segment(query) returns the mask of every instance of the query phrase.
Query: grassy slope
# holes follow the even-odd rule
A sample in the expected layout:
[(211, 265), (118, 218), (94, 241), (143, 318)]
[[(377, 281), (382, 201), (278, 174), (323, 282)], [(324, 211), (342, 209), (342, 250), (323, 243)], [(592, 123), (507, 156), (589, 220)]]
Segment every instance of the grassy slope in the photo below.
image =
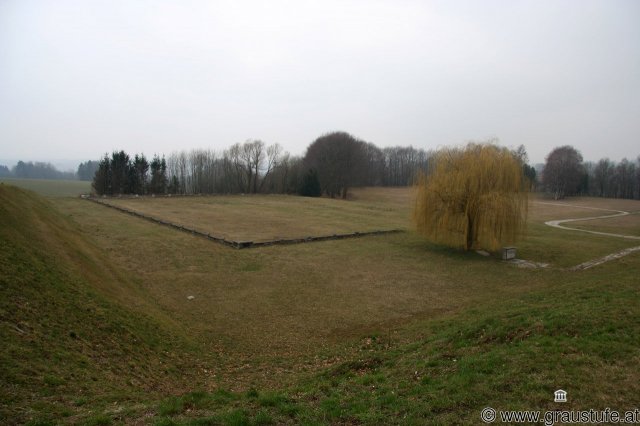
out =
[[(480, 424), (479, 413), (486, 406), (507, 410), (573, 410), (604, 409), (631, 410), (638, 408), (640, 353), (637, 343), (640, 327), (639, 285), (636, 277), (640, 262), (637, 257), (603, 268), (599, 275), (565, 274), (559, 277), (553, 289), (495, 303), (444, 319), (416, 323), (404, 331), (406, 339), (389, 346), (385, 336), (373, 336), (362, 344), (359, 355), (279, 393), (250, 391), (243, 394), (193, 393), (163, 401), (158, 406), (158, 424), (279, 423), (321, 424), (328, 423), (353, 424)], [(568, 391), (569, 402), (560, 406), (553, 402), (553, 393), (558, 387)]]
[(42, 195), (49, 197), (70, 197), (77, 196), (81, 194), (87, 194), (91, 192), (91, 181), (67, 180), (37, 179), (0, 178), (0, 182), (33, 191)]
[[(7, 344), (0, 352), (0, 412), (8, 421), (54, 418), (69, 422), (107, 423), (113, 421), (208, 424), (327, 423), (476, 423), (482, 407), (558, 408), (551, 401), (552, 391), (560, 387), (569, 391), (569, 408), (630, 408), (637, 405), (640, 321), (638, 277), (640, 258), (637, 254), (589, 271), (574, 273), (558, 271), (523, 271), (493, 261), (432, 247), (409, 235), (340, 244), (336, 242), (244, 252), (231, 251), (181, 233), (167, 233), (156, 226), (77, 199), (51, 204), (27, 192), (0, 187), (0, 293), (0, 336)], [(252, 364), (248, 371), (231, 372), (219, 385), (231, 389), (234, 377), (254, 384), (256, 390), (200, 392), (196, 390), (216, 388), (193, 372), (230, 360), (212, 358), (203, 342), (220, 332), (219, 327), (229, 330), (232, 345), (246, 333), (249, 337), (234, 349), (254, 353), (262, 345), (253, 334), (276, 340), (286, 333), (296, 342), (312, 341), (319, 364), (304, 373), (291, 368), (296, 359), (278, 352), (261, 354), (264, 362), (286, 372), (286, 384), (277, 385), (280, 376), (261, 378), (265, 370)], [(225, 291), (227, 302), (214, 299), (200, 311), (180, 306), (185, 295), (169, 293), (188, 284), (188, 291)], [(216, 309), (233, 309), (215, 325), (207, 325), (207, 315), (216, 315)], [(547, 227), (532, 231), (542, 244), (549, 244)], [(311, 335), (327, 325), (340, 331), (328, 336)], [(185, 282), (176, 282), (171, 270), (188, 275)], [(313, 312), (305, 311), (304, 299), (313, 300)], [(163, 261), (173, 267), (154, 272)], [(340, 289), (340, 298), (325, 291)], [(349, 288), (335, 287), (345, 281)], [(415, 309), (423, 303), (424, 313)]]
[[(27, 191), (2, 185), (0, 189), (0, 337), (3, 345), (0, 355), (0, 418), (8, 422), (22, 422), (44, 418), (86, 418), (107, 408), (118, 409), (114, 401), (136, 401), (145, 400), (167, 389), (184, 389), (183, 371), (188, 361), (190, 344), (177, 332), (178, 326), (140, 301), (132, 281), (116, 273), (117, 269), (105, 262), (73, 228), (69, 220), (58, 212), (51, 203)], [(136, 309), (114, 301), (109, 292), (119, 292), (138, 304)]]

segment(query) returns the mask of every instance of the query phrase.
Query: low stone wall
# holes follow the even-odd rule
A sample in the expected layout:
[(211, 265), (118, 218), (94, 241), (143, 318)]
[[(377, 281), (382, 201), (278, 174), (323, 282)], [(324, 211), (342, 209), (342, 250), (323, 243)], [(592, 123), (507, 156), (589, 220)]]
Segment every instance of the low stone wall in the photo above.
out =
[(344, 234), (336, 234), (321, 236), (310, 236), (302, 238), (281, 239), (257, 242), (251, 241), (238, 241), (228, 240), (222, 237), (217, 237), (209, 233), (205, 233), (189, 227), (149, 216), (139, 212), (111, 204), (94, 197), (84, 198), (96, 203), (152, 222), (161, 225), (202, 237), (207, 239), (235, 249), (256, 248), (275, 245), (298, 244), (312, 242), (354, 238), (373, 235), (380, 235), (404, 232), (403, 230), (398, 229), (348, 233)]

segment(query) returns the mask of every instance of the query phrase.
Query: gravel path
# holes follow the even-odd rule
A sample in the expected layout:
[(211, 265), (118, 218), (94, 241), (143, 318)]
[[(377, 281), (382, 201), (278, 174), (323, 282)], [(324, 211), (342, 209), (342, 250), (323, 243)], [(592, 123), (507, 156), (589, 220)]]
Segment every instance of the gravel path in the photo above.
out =
[(582, 218), (578, 218), (558, 220), (549, 221), (545, 222), (546, 225), (567, 230), (583, 232), (594, 234), (629, 239), (640, 240), (640, 236), (636, 236), (603, 232), (580, 229), (562, 226), (563, 223), (592, 220), (597, 219), (603, 219), (624, 216), (631, 214), (625, 211), (590, 207), (580, 206), (571, 204), (567, 204), (538, 202), (536, 204), (552, 205), (557, 206), (565, 206), (569, 207), (603, 211), (615, 212), (615, 214), (597, 216)]
[[(629, 215), (630, 213), (626, 211), (590, 207), (561, 203), (557, 203), (537, 202), (536, 204), (552, 205), (586, 209), (611, 212), (616, 212), (612, 214), (589, 217), (547, 221), (545, 224), (552, 227), (568, 230), (613, 237), (636, 240), (640, 240), (639, 236), (603, 232), (580, 229), (563, 226), (562, 224), (572, 222), (611, 218)], [(619, 251), (600, 258), (591, 260), (572, 267), (570, 270), (585, 270), (612, 260), (618, 259), (632, 253), (640, 250), (640, 246), (636, 246)]]

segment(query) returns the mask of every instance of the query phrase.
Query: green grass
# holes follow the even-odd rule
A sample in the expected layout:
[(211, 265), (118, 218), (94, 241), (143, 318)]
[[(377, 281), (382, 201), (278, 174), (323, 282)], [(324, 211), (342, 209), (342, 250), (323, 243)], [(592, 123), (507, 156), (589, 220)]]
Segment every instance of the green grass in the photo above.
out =
[(47, 197), (74, 197), (83, 194), (87, 194), (91, 192), (91, 182), (87, 181), (71, 180), (58, 180), (36, 179), (1, 178), (0, 178), (0, 183), (6, 185), (10, 185), (26, 189)]
[[(480, 410), (487, 406), (505, 410), (551, 410), (559, 408), (553, 401), (553, 392), (560, 387), (569, 391), (569, 402), (561, 408), (573, 410), (602, 409), (615, 406), (620, 410), (631, 410), (637, 407), (636, 395), (640, 392), (637, 369), (640, 365), (640, 354), (635, 337), (640, 331), (637, 281), (627, 272), (610, 265), (601, 272), (615, 285), (603, 283), (602, 277), (566, 273), (559, 277), (556, 286), (544, 292), (536, 292), (504, 302), (495, 302), (451, 317), (417, 322), (404, 331), (411, 340), (389, 346), (375, 341), (361, 350), (353, 359), (332, 366), (282, 393), (263, 398), (268, 403), (256, 403), (255, 394), (236, 395), (235, 406), (243, 409), (250, 421), (266, 413), (275, 423), (316, 424), (332, 423), (395, 424), (478, 424)], [(199, 416), (198, 410), (187, 413), (183, 411), (173, 413), (172, 419), (178, 424), (189, 424)], [(198, 408), (209, 416), (224, 412), (226, 407), (204, 404)], [(640, 264), (637, 257), (624, 266), (637, 268)]]
[[(561, 387), (570, 393), (566, 409), (603, 408), (625, 409), (637, 404), (640, 352), (634, 339), (640, 333), (639, 275), (640, 257), (637, 253), (587, 271), (526, 270), (489, 258), (431, 245), (413, 233), (237, 251), (75, 198), (44, 198), (5, 185), (0, 187), (0, 337), (4, 344), (0, 352), (0, 422), (46, 424), (56, 422), (80, 424), (146, 423), (151, 424), (477, 424), (480, 410), (488, 405), (498, 408), (554, 409), (553, 391)], [(527, 239), (519, 247), (522, 257), (570, 266), (618, 247), (619, 242), (576, 233), (570, 238), (542, 224), (545, 210), (533, 215)], [(323, 200), (331, 209), (365, 213), (370, 202), (399, 216), (405, 196), (395, 191), (355, 191), (356, 208), (341, 200)]]
[(638, 240), (628, 240), (596, 235), (570, 230), (556, 229), (540, 223), (530, 223), (527, 237), (522, 241), (518, 243), (518, 257), (537, 262), (548, 263), (554, 267), (566, 268), (574, 266), (592, 259), (599, 258), (626, 248), (636, 246), (640, 244)]
[(130, 297), (136, 294), (132, 289), (127, 289), (127, 279), (108, 271), (118, 269), (106, 259), (97, 257), (95, 249), (74, 230), (72, 223), (49, 203), (29, 192), (0, 185), (0, 293), (0, 334), (3, 345), (0, 354), (0, 374), (3, 378), (0, 390), (0, 417), (14, 422), (47, 421), (78, 415), (104, 408), (116, 401), (141, 398), (158, 393), (158, 387), (169, 386), (186, 389), (187, 381), (194, 382), (184, 370), (191, 362), (191, 343), (165, 315), (152, 309), (146, 309), (144, 314), (115, 302), (101, 282), (117, 280)]

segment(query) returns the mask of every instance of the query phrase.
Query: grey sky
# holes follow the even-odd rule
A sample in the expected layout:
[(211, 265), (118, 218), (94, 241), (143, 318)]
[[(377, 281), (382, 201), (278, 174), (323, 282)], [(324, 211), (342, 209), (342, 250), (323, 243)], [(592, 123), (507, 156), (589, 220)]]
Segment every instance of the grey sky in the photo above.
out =
[(0, 0), (0, 158), (29, 160), (64, 159), (94, 159), (117, 148), (149, 155), (193, 148), (221, 149), (250, 138), (279, 143), (294, 154), (303, 154), (307, 145), (324, 132), (342, 129), (379, 146), (410, 145), (427, 149), (496, 137), (506, 146), (526, 145), (532, 162), (542, 162), (552, 147), (572, 143), (590, 161), (606, 156), (615, 160), (640, 155), (640, 1), (330, 1), (182, 1)]

